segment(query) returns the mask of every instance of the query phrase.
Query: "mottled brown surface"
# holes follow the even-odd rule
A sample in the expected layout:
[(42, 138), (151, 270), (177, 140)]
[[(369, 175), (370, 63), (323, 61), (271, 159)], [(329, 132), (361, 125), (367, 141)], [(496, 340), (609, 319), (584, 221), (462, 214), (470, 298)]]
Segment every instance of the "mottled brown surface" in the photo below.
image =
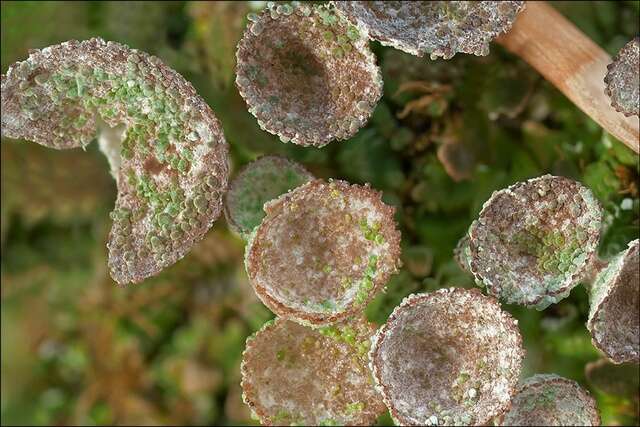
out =
[[(278, 315), (316, 324), (326, 324), (360, 311), (384, 286), (392, 273), (396, 272), (400, 253), (400, 234), (396, 227), (393, 208), (382, 203), (381, 194), (367, 186), (352, 185), (343, 181), (326, 182), (314, 180), (265, 205), (266, 216), (249, 241), (246, 251), (246, 267), (251, 282), (258, 295), (267, 306)], [(370, 286), (363, 285), (365, 281), (370, 281)]]
[[(325, 331), (321, 332), (285, 319), (277, 319), (272, 323), (265, 325), (255, 336), (248, 339), (241, 366), (243, 397), (263, 425), (371, 425), (385, 409), (379, 394), (375, 391), (365, 357), (359, 357), (355, 347), (338, 336), (332, 336)], [(374, 331), (373, 326), (364, 321), (339, 325), (349, 327), (354, 333), (354, 342), (362, 340), (367, 342)]]
[(451, 288), (427, 294), (417, 294), (407, 297), (394, 311), (375, 336), (370, 356), (374, 378), (394, 419), (402, 425), (483, 425), (507, 409), (515, 390), (524, 354), (521, 337), (515, 320), (501, 309), (495, 298), (485, 296), (477, 289), (470, 290)]
[(630, 243), (628, 248), (621, 254), (611, 260), (608, 266), (599, 273), (591, 289), (591, 305), (587, 326), (592, 336), (592, 342), (600, 350), (614, 363), (633, 362), (640, 362), (640, 272), (639, 241), (636, 239)]
[(518, 393), (513, 399), (509, 410), (497, 420), (497, 425), (514, 426), (596, 426), (600, 425), (600, 419), (595, 400), (589, 393), (574, 381), (556, 375), (538, 374), (525, 380)]
[(308, 146), (322, 146), (336, 139), (347, 139), (354, 135), (367, 121), (382, 94), (382, 76), (366, 39), (357, 34), (357, 30), (349, 32), (349, 23), (336, 16), (331, 7), (302, 5), (282, 12), (282, 6), (265, 9), (250, 22), (238, 46), (237, 54), (236, 82), (240, 93), (247, 103), (249, 110), (257, 119), (262, 128), (280, 137), (282, 141)]
[(524, 1), (411, 1), (336, 1), (336, 8), (372, 38), (382, 43), (421, 57), (426, 53), (430, 54), (432, 59), (439, 57), (449, 59), (458, 52), (484, 56), (489, 53), (489, 42), (499, 34), (509, 31), (513, 22), (524, 5)]

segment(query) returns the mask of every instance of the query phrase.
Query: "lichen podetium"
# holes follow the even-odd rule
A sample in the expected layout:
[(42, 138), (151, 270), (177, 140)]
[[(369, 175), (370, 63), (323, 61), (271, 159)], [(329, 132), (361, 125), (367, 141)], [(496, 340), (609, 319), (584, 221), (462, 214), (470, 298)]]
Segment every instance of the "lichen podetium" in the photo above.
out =
[(524, 1), (507, 1), (495, 2), (489, 1), (467, 2), (434, 1), (422, 2), (380, 1), (376, 2), (360, 1), (345, 2), (335, 2), (336, 8), (369, 37), (382, 43), (421, 57), (426, 53), (430, 54), (431, 59), (442, 58), (449, 59), (459, 52), (485, 56), (489, 53), (489, 42), (498, 35), (509, 30), (518, 13), (524, 6)]
[(111, 275), (119, 283), (138, 282), (157, 273), (184, 256), (196, 241), (200, 240), (221, 212), (223, 194), (227, 187), (228, 171), (227, 161), (228, 149), (219, 123), (210, 108), (183, 77), (163, 64), (158, 58), (117, 43), (95, 38), (84, 41), (71, 41), (33, 51), (26, 60), (12, 65), (2, 79), (2, 134), (9, 137), (27, 139), (52, 148), (65, 149), (85, 146), (100, 132), (100, 147), (107, 157), (118, 186), (118, 198), (111, 216), (113, 223), (108, 244)]

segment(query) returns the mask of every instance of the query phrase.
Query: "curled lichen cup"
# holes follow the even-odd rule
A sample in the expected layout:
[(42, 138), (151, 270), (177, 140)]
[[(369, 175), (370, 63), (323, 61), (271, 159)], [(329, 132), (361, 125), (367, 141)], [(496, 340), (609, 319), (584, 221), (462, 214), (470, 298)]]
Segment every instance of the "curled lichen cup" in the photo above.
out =
[(315, 330), (291, 321), (279, 318), (266, 324), (255, 336), (248, 338), (241, 365), (243, 398), (263, 425), (370, 425), (386, 410), (380, 396), (375, 390), (367, 364), (366, 354), (374, 328), (365, 321), (360, 320), (319, 330)]
[(519, 183), (494, 193), (484, 205), (478, 219), (473, 222), (469, 230), (469, 266), (477, 281), (486, 286), (489, 293), (507, 302), (543, 309), (567, 296), (572, 288), (590, 273), (600, 237), (601, 217), (601, 208), (591, 191), (577, 182), (567, 178), (546, 175)]
[(243, 37), (238, 45), (237, 56), (236, 82), (241, 95), (262, 128), (280, 137), (282, 141), (308, 146), (322, 146), (336, 139), (346, 139), (354, 135), (366, 122), (382, 94), (382, 76), (368, 45), (368, 40), (360, 35), (357, 29), (336, 14), (332, 7), (302, 4), (294, 6), (280, 4), (269, 7), (258, 14), (250, 14), (250, 21)]
[(639, 240), (637, 239), (629, 244), (627, 249), (613, 259), (609, 263), (597, 276), (590, 289), (590, 309), (587, 327), (591, 333), (593, 344), (615, 363), (640, 362), (640, 276)]
[(227, 185), (228, 167), (227, 163), (228, 149), (219, 123), (210, 108), (183, 77), (163, 64), (159, 59), (123, 45), (95, 38), (87, 41), (71, 41), (31, 52), (27, 60), (13, 64), (2, 78), (2, 135), (14, 138), (23, 138), (45, 146), (60, 149), (82, 147), (89, 143), (99, 130), (99, 144), (109, 161), (118, 189), (116, 205), (111, 215), (113, 224), (109, 237), (109, 265), (112, 277), (119, 283), (138, 282), (182, 258), (211, 226), (222, 210), (222, 195)]
[(617, 111), (622, 113), (626, 116), (630, 116), (635, 115), (640, 116), (640, 37), (635, 37), (622, 48), (614, 58), (612, 63), (607, 66), (608, 71), (604, 79), (606, 85), (605, 92), (610, 98), (612, 107)]
[(438, 57), (449, 59), (458, 52), (484, 56), (488, 54), (490, 41), (499, 35), (508, 31), (524, 5), (524, 1), (455, 1), (336, 1), (334, 6), (360, 29), (371, 38), (387, 45), (415, 55), (422, 56), (427, 52), (433, 60)]
[(581, 387), (574, 381), (552, 374), (538, 374), (525, 380), (511, 404), (511, 408), (497, 420), (497, 425), (512, 426), (596, 426), (600, 425), (600, 419), (595, 401), (586, 390)]
[(230, 227), (241, 235), (246, 236), (259, 224), (265, 215), (263, 205), (267, 202), (315, 178), (304, 167), (297, 163), (280, 156), (264, 156), (245, 166), (230, 183), (228, 192), (225, 196), (225, 216)]
[(249, 278), (259, 298), (277, 315), (313, 324), (327, 324), (359, 312), (385, 285), (391, 274), (398, 269), (400, 250), (400, 234), (396, 227), (393, 208), (381, 202), (381, 194), (367, 186), (351, 185), (347, 182), (314, 180), (264, 205), (266, 216), (249, 238), (245, 254), (245, 263)]
[(524, 353), (521, 336), (515, 320), (501, 309), (496, 299), (484, 295), (477, 289), (468, 290), (451, 288), (427, 294), (417, 294), (407, 297), (395, 310), (374, 337), (370, 357), (372, 370), (379, 390), (396, 423), (403, 425), (483, 425), (506, 410), (515, 391)]

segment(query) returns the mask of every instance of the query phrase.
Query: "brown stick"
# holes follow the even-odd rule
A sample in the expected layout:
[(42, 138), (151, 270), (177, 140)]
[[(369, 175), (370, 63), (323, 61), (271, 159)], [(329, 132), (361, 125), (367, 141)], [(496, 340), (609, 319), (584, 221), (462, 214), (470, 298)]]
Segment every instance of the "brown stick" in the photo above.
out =
[(552, 7), (544, 1), (528, 1), (524, 11), (520, 13), (510, 31), (496, 40), (504, 47), (527, 62), (553, 84), (579, 108), (588, 115), (608, 132), (617, 138), (637, 153), (640, 151), (639, 121), (637, 116), (627, 117), (615, 111), (604, 91), (605, 87), (604, 80), (611, 57), (588, 37)]

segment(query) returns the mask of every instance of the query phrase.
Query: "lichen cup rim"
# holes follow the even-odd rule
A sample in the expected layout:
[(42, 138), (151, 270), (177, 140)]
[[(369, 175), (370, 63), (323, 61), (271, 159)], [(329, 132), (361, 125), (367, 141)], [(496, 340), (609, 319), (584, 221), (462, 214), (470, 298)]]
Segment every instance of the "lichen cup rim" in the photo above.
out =
[(231, 211), (230, 204), (230, 199), (239, 184), (241, 184), (240, 180), (243, 178), (245, 173), (258, 166), (262, 166), (261, 163), (266, 162), (272, 162), (276, 164), (280, 163), (281, 165), (290, 167), (298, 172), (302, 176), (306, 176), (309, 180), (316, 179), (303, 165), (279, 154), (265, 154), (258, 157), (240, 168), (230, 182), (227, 190), (224, 196), (224, 212), (227, 223), (231, 230), (244, 238), (248, 238), (252, 230), (244, 229), (234, 220), (234, 216)]
[[(495, 311), (501, 315), (500, 319), (492, 318), (496, 322), (500, 322), (508, 333), (512, 334), (517, 343), (514, 349), (509, 346), (508, 350), (513, 352), (512, 362), (517, 365), (516, 372), (510, 372), (510, 384), (507, 392), (512, 398), (516, 392), (518, 378), (525, 354), (522, 337), (517, 325), (517, 321), (510, 314), (503, 310), (497, 300), (493, 297), (484, 295), (479, 289), (449, 288), (444, 288), (433, 292), (412, 294), (404, 298), (400, 305), (395, 308), (385, 324), (380, 327), (372, 339), (371, 350), (369, 354), (370, 366), (378, 391), (381, 393), (394, 421), (398, 425), (421, 425), (422, 421), (411, 420), (408, 415), (400, 413), (391, 395), (393, 385), (385, 384), (381, 376), (383, 360), (380, 351), (390, 333), (390, 329), (398, 327), (399, 318), (402, 313), (426, 302), (440, 298), (456, 298), (460, 296), (467, 296), (475, 301), (480, 302), (486, 309)], [(484, 418), (474, 423), (478, 425), (485, 425), (495, 417), (508, 409), (510, 404), (510, 399), (498, 404), (494, 414), (485, 414)], [(503, 351), (503, 348), (496, 351)], [(438, 423), (439, 418), (434, 422)]]
[[(600, 204), (589, 188), (577, 181), (565, 177), (547, 174), (518, 182), (500, 190), (494, 192), (483, 205), (477, 219), (473, 221), (468, 231), (469, 241), (469, 262), (470, 270), (478, 284), (485, 285), (489, 293), (509, 303), (516, 303), (541, 310), (554, 303), (568, 296), (570, 291), (592, 272), (593, 263), (597, 260), (597, 248), (600, 238), (602, 219), (602, 210)], [(580, 231), (585, 234), (585, 242), (577, 248), (583, 250), (583, 256), (578, 265), (572, 260), (568, 270), (571, 274), (565, 273), (560, 285), (554, 290), (544, 288), (544, 293), (528, 295), (523, 292), (522, 296), (505, 295), (503, 285), (493, 283), (479, 268), (480, 256), (478, 239), (476, 235), (478, 229), (487, 227), (488, 221), (485, 217), (496, 201), (503, 197), (509, 197), (512, 205), (522, 197), (514, 192), (518, 190), (535, 198), (534, 190), (539, 193), (540, 189), (535, 187), (542, 185), (545, 180), (544, 186), (549, 187), (545, 192), (545, 196), (550, 189), (551, 183), (561, 186), (563, 191), (568, 192), (567, 186), (574, 186), (576, 191), (572, 197), (580, 197), (580, 201), (585, 204), (585, 211), (575, 215), (569, 211), (571, 221), (578, 223), (585, 229)], [(519, 216), (510, 217), (507, 222), (511, 225), (522, 221), (522, 217), (526, 214), (536, 223), (540, 220), (539, 215), (531, 215), (528, 210)], [(536, 284), (542, 287), (542, 282)], [(584, 225), (578, 221), (585, 221)], [(495, 218), (489, 219), (496, 222)], [(520, 206), (520, 210), (526, 209)]]
[(222, 194), (226, 189), (228, 177), (228, 147), (219, 122), (212, 110), (187, 80), (156, 57), (116, 42), (94, 38), (82, 41), (72, 40), (31, 51), (27, 59), (13, 64), (2, 78), (2, 134), (10, 137), (27, 139), (48, 147), (59, 149), (85, 147), (99, 131), (98, 144), (108, 160), (118, 188), (118, 196), (111, 216), (113, 223), (108, 240), (109, 255), (108, 262), (111, 275), (119, 284), (136, 283), (156, 274), (185, 256), (211, 227), (222, 211)]
[[(245, 252), (245, 266), (251, 283), (258, 297), (276, 314), (305, 324), (326, 325), (360, 313), (376, 294), (382, 290), (391, 276), (397, 272), (400, 256), (400, 235), (394, 216), (395, 208), (382, 202), (380, 192), (366, 185), (351, 184), (345, 181), (314, 179), (265, 204), (266, 215), (259, 226), (254, 229), (248, 240)], [(271, 248), (274, 244), (268, 237), (274, 227), (282, 233), (279, 221), (286, 221), (298, 212), (303, 212), (315, 220), (310, 222), (318, 226), (321, 214), (325, 221), (333, 222), (333, 228), (343, 224), (352, 239), (342, 244), (354, 244), (359, 249), (376, 253), (374, 270), (370, 273), (371, 259), (361, 259), (357, 269), (324, 271), (320, 266), (301, 266), (299, 271), (321, 273), (329, 275), (342, 275), (342, 282), (347, 278), (347, 285), (338, 290), (345, 305), (327, 312), (300, 308), (304, 303), (295, 298), (285, 298), (281, 295), (284, 284), (281, 279), (277, 283), (269, 279), (268, 270), (272, 265), (263, 263), (265, 254), (274, 253), (284, 256), (284, 249), (276, 250)], [(377, 218), (378, 224), (377, 230), (370, 230), (369, 219), (365, 219), (366, 227), (354, 219), (360, 211), (355, 208), (364, 210)], [(327, 210), (325, 203), (334, 203), (334, 199), (346, 213), (344, 217), (336, 218), (336, 210)], [(349, 254), (341, 252), (342, 256), (338, 261), (349, 260)], [(300, 280), (296, 280), (291, 286), (299, 285)], [(337, 286), (336, 277), (330, 282)], [(360, 268), (363, 261), (367, 266)], [(302, 245), (305, 251), (310, 247)], [(359, 270), (363, 270), (361, 278)], [(286, 251), (294, 249), (287, 247)]]
[[(461, 25), (455, 25), (455, 37), (451, 37), (452, 41), (434, 40), (420, 38), (411, 40), (404, 39), (397, 34), (401, 32), (406, 33), (408, 27), (415, 27), (408, 22), (402, 29), (395, 28), (396, 32), (389, 30), (378, 17), (364, 16), (361, 9), (358, 14), (354, 8), (365, 2), (355, 1), (332, 1), (331, 3), (355, 25), (370, 38), (379, 42), (385, 46), (389, 46), (407, 53), (422, 57), (428, 52), (433, 60), (440, 56), (448, 60), (457, 53), (464, 53), (484, 56), (489, 53), (489, 43), (498, 36), (509, 31), (518, 14), (525, 6), (525, 1), (483, 2), (477, 2), (478, 6), (512, 5), (514, 14), (513, 19), (501, 22), (505, 19), (503, 15), (510, 11), (500, 11), (496, 9), (496, 13), (499, 17), (498, 22), (494, 22), (494, 27), (484, 31), (476, 28), (461, 30)], [(449, 35), (442, 26), (438, 31), (445, 33), (441, 35), (433, 34), (434, 38), (438, 37), (443, 38)], [(425, 25), (419, 34), (424, 35), (435, 25)], [(415, 16), (409, 15), (403, 20), (407, 21), (412, 18), (415, 22)], [(418, 4), (427, 2), (403, 2), (407, 4)], [(394, 21), (404, 21), (400, 18), (394, 17)], [(441, 18), (436, 22), (440, 23), (446, 20)], [(383, 4), (391, 2), (377, 2), (377, 4)], [(447, 2), (428, 2), (431, 3), (449, 3)], [(464, 34), (466, 37), (461, 36), (460, 33)], [(447, 25), (447, 30), (451, 31)]]
[[(336, 15), (332, 5), (307, 5), (302, 3), (294, 6), (288, 5), (285, 14), (281, 9), (284, 5), (269, 5), (258, 14), (252, 14), (250, 21), (238, 45), (236, 53), (236, 85), (251, 114), (255, 116), (261, 128), (279, 137), (284, 142), (292, 142), (299, 145), (321, 147), (333, 141), (351, 138), (367, 122), (382, 95), (382, 74), (366, 38), (360, 36), (358, 32), (350, 32), (351, 24)], [(325, 88), (301, 104), (301, 95), (309, 92), (308, 87), (304, 90), (296, 86), (308, 82), (292, 74), (289, 79), (282, 75), (281, 59), (274, 60), (275, 47), (265, 44), (284, 43), (279, 49), (285, 51), (289, 46), (278, 37), (291, 38), (304, 47), (304, 53), (309, 56), (301, 61), (308, 68), (308, 59), (313, 57), (317, 69), (322, 71)], [(296, 87), (295, 91), (283, 89), (285, 83)], [(304, 37), (294, 38), (298, 31), (304, 31)], [(294, 50), (296, 55), (301, 55), (299, 47)], [(255, 66), (267, 62), (265, 67)], [(308, 70), (302, 74), (312, 76)], [(357, 88), (359, 93), (350, 94)], [(291, 73), (291, 67), (286, 68)]]

